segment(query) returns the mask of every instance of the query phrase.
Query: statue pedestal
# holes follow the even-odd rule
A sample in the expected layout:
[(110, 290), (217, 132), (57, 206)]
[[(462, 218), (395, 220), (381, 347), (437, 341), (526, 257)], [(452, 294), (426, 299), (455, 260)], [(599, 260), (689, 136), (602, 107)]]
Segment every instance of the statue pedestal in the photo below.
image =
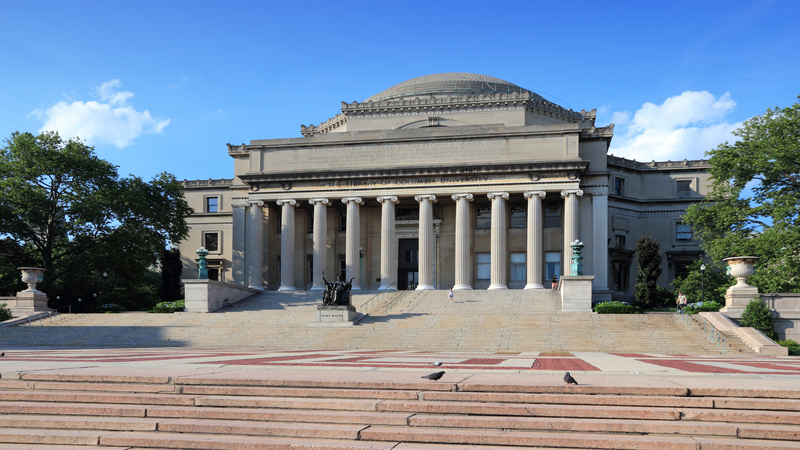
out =
[(353, 326), (362, 315), (357, 312), (355, 307), (351, 305), (318, 305), (315, 317), (315, 321), (308, 324), (308, 326), (339, 327), (337, 326)]
[(24, 290), (26, 291), (17, 292), (15, 300), (8, 301), (8, 308), (11, 312), (13, 317), (24, 317), (39, 313), (53, 311), (47, 306), (48, 302), (47, 295), (39, 291)]
[(561, 294), (562, 306), (561, 313), (590, 313), (594, 314), (592, 310), (592, 283), (594, 279), (594, 275), (577, 275), (575, 276), (562, 276), (558, 288)]
[(733, 286), (726, 291), (725, 300), (725, 307), (721, 308), (720, 312), (733, 319), (740, 319), (745, 309), (750, 302), (755, 299), (759, 299), (760, 295), (757, 288), (748, 285), (747, 287), (741, 287)]

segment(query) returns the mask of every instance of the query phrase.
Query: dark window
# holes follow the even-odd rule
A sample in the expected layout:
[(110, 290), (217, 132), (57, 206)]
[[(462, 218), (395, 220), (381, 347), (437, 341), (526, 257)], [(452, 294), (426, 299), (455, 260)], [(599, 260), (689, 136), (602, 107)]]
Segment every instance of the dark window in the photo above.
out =
[(676, 241), (689, 241), (693, 240), (691, 225), (680, 223), (676, 223)]
[(626, 241), (626, 236), (622, 235), (615, 235), (615, 248), (622, 249), (626, 248), (625, 247)]
[[(552, 287), (552, 277), (561, 275), (561, 256), (559, 252), (545, 252), (545, 282), (551, 282)], [(546, 287), (549, 285), (545, 285)]]
[(219, 251), (219, 242), (217, 233), (204, 233), (205, 248), (211, 252), (215, 252)]
[(208, 277), (210, 280), (219, 281), (219, 269), (215, 268), (211, 269), (208, 269)]
[(314, 278), (313, 255), (307, 255), (308, 278), (309, 282), (313, 283)]
[(557, 204), (550, 204), (546, 206), (545, 213), (545, 227), (561, 227), (561, 205)]
[(688, 276), (690, 272), (689, 267), (690, 263), (684, 262), (676, 262), (675, 267), (675, 278), (684, 278)]
[(491, 277), (491, 253), (477, 253), (476, 255), (477, 271), (476, 269), (477, 276), (478, 281), (489, 281)]
[(624, 195), (624, 182), (625, 180), (621, 178), (614, 178), (614, 194), (617, 195)]
[(307, 233), (313, 233), (314, 229), (314, 217), (313, 212), (309, 211), (307, 215), (308, 219), (307, 224)]
[(691, 196), (691, 181), (677, 181), (677, 198), (687, 198)]
[(347, 220), (347, 216), (346, 211), (340, 211), (339, 218), (339, 231), (341, 232), (345, 232), (346, 230)]
[(277, 234), (281, 234), (282, 230), (282, 213), (280, 214), (276, 214), (276, 222)]
[(206, 212), (213, 213), (218, 212), (218, 197), (207, 197), (206, 200)]
[(482, 207), (478, 208), (476, 216), (477, 217), (476, 222), (476, 229), (491, 229), (491, 209), (488, 207)]
[(630, 268), (630, 263), (622, 261), (612, 261), (612, 266), (614, 286), (614, 290), (622, 292), (628, 292), (628, 284)]
[(510, 228), (526, 228), (527, 223), (526, 216), (526, 208), (521, 206), (517, 206), (512, 208), (510, 218)]
[(338, 255), (339, 267), (339, 275), (343, 281), (346, 279), (346, 254), (340, 254)]
[(521, 252), (519, 253), (510, 253), (510, 281), (526, 281), (527, 277), (526, 270), (526, 253)]

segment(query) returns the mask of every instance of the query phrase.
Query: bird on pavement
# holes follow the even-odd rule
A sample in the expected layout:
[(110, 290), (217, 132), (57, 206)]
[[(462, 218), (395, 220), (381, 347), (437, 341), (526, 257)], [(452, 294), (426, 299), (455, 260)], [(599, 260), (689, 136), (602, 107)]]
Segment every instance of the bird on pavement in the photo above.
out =
[(428, 379), (432, 381), (438, 381), (445, 373), (445, 371), (439, 371), (441, 372), (437, 372), (426, 375), (421, 377), (422, 378)]
[(566, 372), (563, 379), (566, 384), (571, 384), (578, 385), (577, 381), (571, 376), (569, 372)]
[(3, 351), (1, 354), (0, 352), (0, 357), (4, 357), (5, 355), (5, 354)]
[(442, 365), (443, 363), (442, 361), (438, 361), (433, 363), (432, 362), (432, 366), (438, 367)]

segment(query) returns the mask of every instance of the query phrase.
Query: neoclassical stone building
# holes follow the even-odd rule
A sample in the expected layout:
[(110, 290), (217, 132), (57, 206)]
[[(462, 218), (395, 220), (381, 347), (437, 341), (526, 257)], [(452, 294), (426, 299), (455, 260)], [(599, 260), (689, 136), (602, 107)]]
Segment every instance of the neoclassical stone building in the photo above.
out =
[(253, 140), (248, 144), (227, 146), (234, 163), (233, 179), (185, 181), (186, 197), (196, 212), (190, 219), (191, 235), (181, 246), (185, 264), (184, 278), (196, 278), (195, 248), (208, 248), (212, 279), (262, 289), (295, 290), (323, 289), (323, 277), (353, 279), (353, 289), (549, 289), (551, 277), (568, 272), (569, 243), (577, 239), (584, 242), (584, 273), (594, 275), (593, 296), (597, 299), (631, 297), (635, 276), (634, 248), (639, 237), (647, 234), (658, 240), (665, 257), (661, 284), (666, 285), (702, 253), (689, 228), (681, 223), (682, 212), (705, 194), (708, 167), (704, 161), (642, 163), (608, 155), (614, 124), (598, 128), (594, 110), (577, 112), (563, 108), (520, 86), (492, 77), (463, 73), (447, 73), (420, 77), (401, 83), (360, 102), (342, 103), (340, 113), (318, 125), (299, 127), (303, 137)]

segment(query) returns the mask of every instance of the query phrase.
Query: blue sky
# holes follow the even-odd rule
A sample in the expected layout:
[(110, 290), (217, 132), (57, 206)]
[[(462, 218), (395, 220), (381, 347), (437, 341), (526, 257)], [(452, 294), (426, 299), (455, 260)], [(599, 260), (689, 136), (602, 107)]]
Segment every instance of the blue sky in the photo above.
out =
[(581, 2), (528, 1), (496, 3), (482, 1), (330, 2), (76, 1), (0, 1), (0, 108), (0, 136), (4, 141), (12, 132), (57, 129), (64, 137), (79, 136), (94, 146), (98, 155), (119, 166), (121, 175), (134, 174), (148, 179), (165, 170), (184, 180), (232, 177), (234, 161), (227, 155), (225, 143), (240, 144), (255, 139), (298, 137), (300, 124), (318, 124), (339, 112), (341, 101), (361, 100), (413, 77), (442, 72), (468, 72), (498, 77), (531, 90), (569, 109), (598, 109), (597, 125), (617, 124), (610, 153), (640, 160), (696, 159), (726, 139), (745, 120), (775, 106), (790, 106), (800, 93), (800, 1), (761, 1)]

